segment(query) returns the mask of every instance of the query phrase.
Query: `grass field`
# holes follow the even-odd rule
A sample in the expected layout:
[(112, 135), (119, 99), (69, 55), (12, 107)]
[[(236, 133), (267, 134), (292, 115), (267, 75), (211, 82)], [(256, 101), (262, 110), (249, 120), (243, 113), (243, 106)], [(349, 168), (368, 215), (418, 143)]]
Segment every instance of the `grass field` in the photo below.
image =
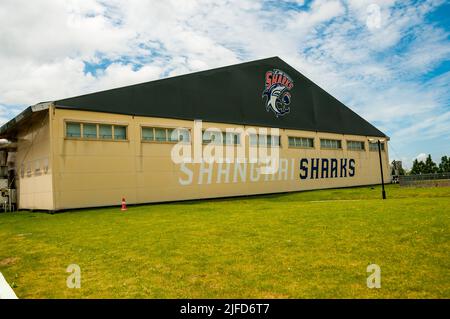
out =
[[(387, 189), (388, 200), (380, 200), (380, 189), (367, 187), (316, 191), (236, 199), (189, 202), (131, 207), (125, 214), (118, 208), (83, 210), (52, 215), (27, 212), (0, 214), (0, 270), (20, 298), (450, 298), (450, 188), (402, 188), (390, 184)], [(366, 266), (373, 263), (381, 266), (381, 289), (368, 289), (366, 285)], [(81, 267), (81, 289), (66, 288), (67, 266), (74, 263)]]

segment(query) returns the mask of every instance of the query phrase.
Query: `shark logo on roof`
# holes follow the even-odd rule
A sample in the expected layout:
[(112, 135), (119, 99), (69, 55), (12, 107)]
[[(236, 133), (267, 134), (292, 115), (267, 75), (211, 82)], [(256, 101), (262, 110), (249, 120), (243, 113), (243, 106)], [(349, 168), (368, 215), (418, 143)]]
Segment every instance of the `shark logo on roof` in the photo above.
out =
[(266, 112), (273, 111), (276, 117), (283, 116), (290, 112), (291, 95), (290, 90), (294, 87), (294, 83), (289, 75), (282, 71), (278, 69), (274, 69), (266, 72), (265, 77), (265, 88), (261, 97), (265, 100)]

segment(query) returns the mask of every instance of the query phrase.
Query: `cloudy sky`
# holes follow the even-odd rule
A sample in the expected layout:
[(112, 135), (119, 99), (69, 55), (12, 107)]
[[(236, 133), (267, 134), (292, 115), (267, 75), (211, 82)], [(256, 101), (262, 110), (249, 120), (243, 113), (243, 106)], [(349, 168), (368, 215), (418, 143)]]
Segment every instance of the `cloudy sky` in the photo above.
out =
[(443, 1), (334, 0), (328, 1), (276, 0), (219, 0), (147, 0), (79, 0), (0, 0), (0, 125), (29, 105), (37, 103), (120, 86), (272, 56), (279, 56), (390, 136), (390, 159), (402, 159), (409, 168), (413, 158), (430, 153), (437, 162), (443, 154), (450, 155), (450, 18), (450, 4)]

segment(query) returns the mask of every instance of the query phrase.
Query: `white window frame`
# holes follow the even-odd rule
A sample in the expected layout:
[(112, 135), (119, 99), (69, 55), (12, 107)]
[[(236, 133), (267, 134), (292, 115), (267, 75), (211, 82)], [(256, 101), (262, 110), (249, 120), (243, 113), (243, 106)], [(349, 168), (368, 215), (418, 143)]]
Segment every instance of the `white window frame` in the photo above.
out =
[[(191, 131), (189, 128), (181, 127), (168, 127), (158, 126), (142, 125), (140, 126), (141, 130), (141, 142), (146, 143), (167, 143), (171, 144), (182, 143), (190, 144), (191, 142)], [(188, 141), (180, 141), (179, 137), (182, 136), (186, 136), (178, 132), (178, 140), (171, 140), (171, 132), (174, 130), (180, 131), (182, 130), (188, 133), (187, 135), (188, 137)], [(144, 133), (143, 135), (144, 129), (152, 129), (153, 131), (153, 139), (144, 139)], [(156, 137), (156, 130), (164, 130), (165, 132), (165, 139), (163, 140), (157, 140)]]
[[(321, 138), (320, 139), (320, 147), (321, 149), (336, 150), (342, 150), (342, 140), (337, 139)], [(336, 145), (339, 144), (340, 144), (340, 146)]]
[[(315, 142), (314, 138), (308, 137), (292, 136), (288, 136), (288, 147), (291, 148), (313, 149), (315, 148)], [(293, 139), (294, 143), (294, 145), (290, 144), (290, 139)], [(309, 146), (309, 140), (310, 141), (312, 141), (312, 146)], [(308, 144), (308, 145), (304, 145), (304, 144)]]
[[(85, 121), (66, 119), (64, 122), (64, 138), (69, 140), (92, 141), (100, 141), (104, 142), (106, 141), (125, 142), (129, 141), (129, 123), (119, 123), (97, 122)], [(68, 124), (80, 124), (80, 137), (67, 136), (68, 130)], [(84, 137), (84, 125), (96, 125), (96, 134), (97, 134), (96, 138), (90, 137)], [(100, 134), (100, 127), (103, 126), (111, 126), (111, 139), (102, 138)], [(114, 130), (116, 126), (125, 127), (125, 135), (126, 133), (125, 139), (116, 139)]]
[[(347, 146), (347, 150), (352, 151), (365, 151), (365, 143), (364, 141), (352, 140), (347, 140), (346, 142)], [(358, 148), (356, 148), (351, 145), (355, 145), (355, 143), (359, 143), (357, 144), (362, 145), (362, 148), (356, 147)]]

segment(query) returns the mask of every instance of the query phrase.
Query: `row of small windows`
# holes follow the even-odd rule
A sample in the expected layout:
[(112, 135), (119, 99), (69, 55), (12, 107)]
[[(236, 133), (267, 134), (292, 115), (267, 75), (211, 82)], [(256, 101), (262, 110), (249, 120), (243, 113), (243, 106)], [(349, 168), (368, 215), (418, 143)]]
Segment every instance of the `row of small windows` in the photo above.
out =
[[(376, 142), (370, 142), (369, 145), (369, 151), (378, 151), (378, 143)], [(385, 145), (384, 143), (380, 143), (381, 152), (382, 151), (386, 150), (385, 149)]]
[[(310, 148), (314, 148), (314, 138), (293, 137), (289, 136), (288, 139), (289, 147)], [(342, 140), (326, 139), (320, 139), (320, 145), (321, 149), (342, 149)], [(347, 149), (354, 151), (365, 151), (365, 142), (361, 141), (350, 141), (350, 139), (347, 143)], [(378, 151), (378, 147), (377, 143), (369, 142), (369, 151)], [(381, 150), (384, 151), (384, 143), (381, 143)]]
[(289, 148), (290, 147), (310, 148), (314, 148), (314, 140), (313, 138), (293, 137), (289, 136), (288, 139)]
[(273, 147), (278, 147), (281, 145), (280, 140), (280, 136), (273, 135), (255, 134), (250, 134), (249, 137), (250, 146), (265, 146), (270, 147), (275, 146)]
[[(322, 139), (320, 140), (321, 144), (321, 148), (324, 149), (342, 149), (342, 141), (340, 140), (326, 139)], [(361, 141), (349, 141), (351, 140), (347, 141), (347, 148), (348, 150), (357, 151), (364, 151), (365, 149), (365, 142)], [(369, 150), (372, 151), (378, 151), (378, 143), (376, 142), (369, 142)], [(383, 152), (385, 149), (385, 145), (384, 143), (380, 143), (380, 147)]]
[(361, 141), (347, 141), (347, 149), (350, 150), (365, 150), (365, 143)]
[[(119, 125), (101, 124), (70, 122), (66, 122), (66, 137), (73, 138), (95, 139), (106, 140), (127, 140), (127, 126)], [(143, 127), (142, 128), (142, 141), (155, 142), (181, 142), (190, 143), (191, 139), (189, 128)], [(239, 145), (241, 141), (241, 134), (233, 132), (203, 131), (202, 142), (205, 144), (213, 143), (231, 145)], [(249, 137), (250, 146), (258, 146), (277, 147), (281, 146), (281, 140), (280, 136), (274, 135), (250, 134)], [(298, 137), (288, 136), (288, 146), (291, 148), (314, 148), (314, 138)], [(320, 139), (320, 149), (342, 149), (342, 141), (334, 139)], [(347, 141), (347, 149), (354, 151), (365, 151), (365, 142), (361, 141)], [(378, 151), (378, 142), (369, 142), (369, 151)], [(385, 144), (381, 143), (381, 150), (385, 151)]]
[(171, 142), (186, 142), (186, 143), (190, 142), (190, 133), (188, 129), (175, 129), (171, 128), (151, 127), (142, 127), (142, 141)]
[(341, 140), (325, 139), (321, 139), (320, 141), (320, 145), (322, 149), (341, 149), (342, 147), (342, 142)]
[(216, 144), (235, 145), (240, 145), (240, 135), (239, 133), (229, 132), (207, 131), (203, 131), (202, 143), (207, 144), (212, 143)]
[(127, 140), (127, 126), (120, 125), (100, 124), (89, 123), (67, 122), (66, 125), (66, 137), (71, 138), (95, 139), (106, 140)]

